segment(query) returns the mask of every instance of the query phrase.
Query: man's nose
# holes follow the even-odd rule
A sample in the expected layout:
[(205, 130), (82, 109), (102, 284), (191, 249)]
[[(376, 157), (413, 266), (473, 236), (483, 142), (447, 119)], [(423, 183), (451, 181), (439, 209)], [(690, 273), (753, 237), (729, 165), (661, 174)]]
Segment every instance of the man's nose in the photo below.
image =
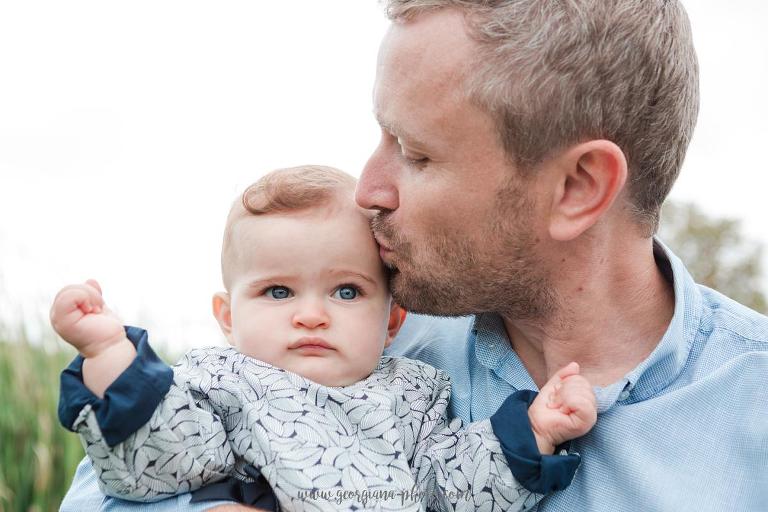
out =
[(363, 169), (356, 188), (355, 199), (358, 205), (365, 209), (382, 210), (396, 210), (399, 205), (399, 195), (397, 187), (396, 177), (399, 170), (396, 163), (388, 153), (386, 145), (383, 141), (371, 156)]
[(324, 304), (323, 300), (318, 298), (308, 298), (299, 302), (298, 307), (293, 316), (292, 323), (295, 328), (304, 328), (309, 329), (328, 328), (330, 323), (330, 318)]

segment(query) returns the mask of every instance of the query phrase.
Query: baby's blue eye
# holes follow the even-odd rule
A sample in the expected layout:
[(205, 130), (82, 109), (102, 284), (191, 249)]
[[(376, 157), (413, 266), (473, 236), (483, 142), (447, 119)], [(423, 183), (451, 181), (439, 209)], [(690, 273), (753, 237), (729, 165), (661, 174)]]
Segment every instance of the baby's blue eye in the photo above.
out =
[(280, 300), (288, 298), (291, 296), (291, 292), (289, 288), (282, 286), (273, 286), (266, 289), (266, 295), (274, 299)]
[(346, 285), (339, 287), (336, 291), (335, 296), (344, 300), (352, 300), (357, 298), (359, 292), (357, 288), (353, 286)]

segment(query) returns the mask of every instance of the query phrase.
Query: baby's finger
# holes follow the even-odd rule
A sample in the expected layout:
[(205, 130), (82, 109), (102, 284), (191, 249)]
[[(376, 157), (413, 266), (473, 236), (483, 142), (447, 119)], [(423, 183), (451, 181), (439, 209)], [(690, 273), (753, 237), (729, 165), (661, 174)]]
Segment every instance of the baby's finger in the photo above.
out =
[(76, 323), (86, 315), (91, 306), (84, 306), (89, 300), (87, 291), (81, 286), (73, 286), (62, 290), (57, 296), (50, 313), (50, 319), (52, 326), (56, 332), (63, 336), (67, 329)]
[(95, 279), (87, 279), (83, 286), (88, 289), (90, 301), (90, 308), (87, 312), (89, 313), (98, 314), (102, 313), (105, 306), (100, 285)]
[(94, 288), (98, 291), (99, 295), (103, 295), (102, 289), (101, 288), (98, 282), (94, 279), (88, 279), (87, 281), (86, 279), (86, 284)]
[(594, 391), (592, 386), (587, 379), (580, 375), (574, 375), (563, 380), (561, 388), (569, 391), (582, 392), (594, 396)]
[(551, 409), (560, 409), (562, 405), (562, 400), (559, 392), (562, 386), (560, 383), (554, 385), (549, 393), (547, 400), (547, 407)]
[(596, 401), (593, 390), (589, 386), (579, 382), (575, 382), (570, 385), (565, 381), (559, 393), (562, 406), (561, 411), (565, 412), (564, 409), (568, 410), (568, 414), (579, 411), (590, 411), (596, 409)]
[(70, 313), (79, 309), (83, 314), (98, 313), (103, 305), (103, 299), (100, 293), (96, 289), (89, 285), (85, 284), (80, 284), (76, 285), (71, 285), (65, 288), (58, 294), (54, 304), (59, 306), (59, 312)]
[(78, 309), (82, 303), (88, 300), (89, 294), (87, 290), (81, 285), (70, 285), (59, 291), (54, 300), (52, 308), (52, 313), (68, 313)]
[(579, 370), (578, 362), (572, 362), (560, 369), (550, 377), (540, 391), (544, 393), (550, 393), (556, 385), (560, 383), (565, 379), (571, 376), (578, 374)]
[(72, 290), (83, 288), (81, 284), (76, 284), (74, 285), (68, 285), (59, 290), (56, 295), (53, 301), (54, 305), (61, 303), (65, 299), (70, 303), (72, 296), (71, 294)]
[(87, 294), (87, 301), (83, 303), (84, 308), (81, 308), (84, 313), (92, 313), (96, 314), (100, 313), (104, 305), (104, 301), (102, 296), (100, 290), (89, 284), (84, 284), (83, 287)]
[(552, 378), (558, 377), (561, 381), (573, 375), (578, 375), (580, 370), (578, 363), (572, 362), (567, 365), (556, 372)]
[(564, 414), (568, 415), (573, 426), (582, 432), (589, 430), (596, 422), (597, 416), (596, 408), (593, 403), (589, 401), (585, 396), (571, 401), (568, 405), (563, 405), (560, 410)]

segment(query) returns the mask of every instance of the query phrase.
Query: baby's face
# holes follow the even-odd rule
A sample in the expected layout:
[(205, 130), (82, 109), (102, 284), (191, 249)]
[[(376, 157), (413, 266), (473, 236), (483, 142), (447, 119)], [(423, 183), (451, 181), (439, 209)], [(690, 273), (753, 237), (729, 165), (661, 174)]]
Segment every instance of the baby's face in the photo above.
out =
[[(362, 380), (371, 373), (398, 326), (390, 312), (391, 300), (377, 245), (370, 232), (369, 221), (361, 209), (351, 206), (255, 216), (239, 220), (233, 233), (236, 247), (230, 286), (231, 330), (227, 338), (240, 352), (328, 386), (344, 386)], [(390, 315), (395, 326), (391, 333)]]

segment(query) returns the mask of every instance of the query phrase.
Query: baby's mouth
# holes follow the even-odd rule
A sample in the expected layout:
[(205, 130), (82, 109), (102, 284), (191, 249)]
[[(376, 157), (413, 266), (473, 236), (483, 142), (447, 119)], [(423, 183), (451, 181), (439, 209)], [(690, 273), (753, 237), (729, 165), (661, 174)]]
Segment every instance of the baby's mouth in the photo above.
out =
[(332, 345), (322, 338), (318, 337), (302, 337), (288, 346), (288, 349), (293, 350), (301, 350), (306, 351), (310, 350), (317, 351), (335, 350)]

